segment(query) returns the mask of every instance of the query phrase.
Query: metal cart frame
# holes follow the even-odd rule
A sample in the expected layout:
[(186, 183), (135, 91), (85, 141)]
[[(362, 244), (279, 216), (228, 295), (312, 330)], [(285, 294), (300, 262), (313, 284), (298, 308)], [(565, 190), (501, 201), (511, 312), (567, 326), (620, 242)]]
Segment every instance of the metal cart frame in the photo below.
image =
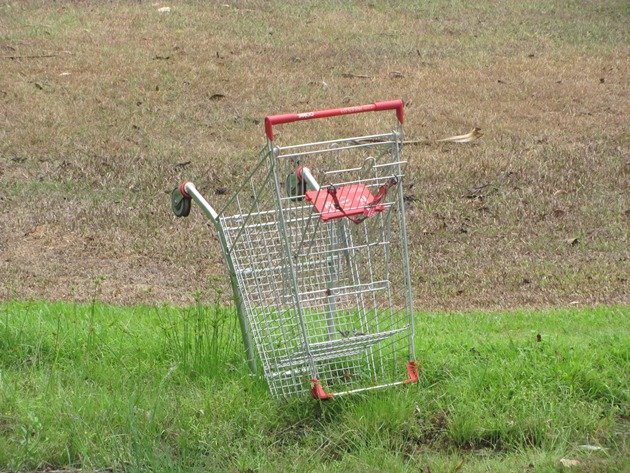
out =
[[(359, 106), (302, 113), (267, 116), (265, 120), (267, 142), (250, 174), (217, 212), (191, 182), (185, 181), (172, 192), (172, 205), (176, 216), (188, 216), (193, 200), (214, 224), (228, 268), (249, 367), (255, 373), (260, 358), (265, 378), (274, 397), (284, 398), (309, 392), (317, 399), (418, 382), (418, 368), (415, 361), (415, 337), (412, 296), (402, 184), (406, 163), (401, 157), (404, 117), (402, 100), (395, 100)], [(274, 126), (300, 121), (387, 110), (396, 111), (397, 125), (391, 132), (278, 147), (274, 140)]]

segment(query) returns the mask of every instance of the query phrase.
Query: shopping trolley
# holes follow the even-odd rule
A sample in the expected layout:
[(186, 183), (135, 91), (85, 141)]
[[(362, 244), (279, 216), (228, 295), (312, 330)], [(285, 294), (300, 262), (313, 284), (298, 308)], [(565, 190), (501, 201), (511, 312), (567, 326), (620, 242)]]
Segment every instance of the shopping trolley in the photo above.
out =
[[(304, 113), (267, 116), (265, 120), (267, 141), (249, 175), (216, 212), (191, 182), (184, 182), (172, 192), (172, 207), (176, 216), (187, 216), (194, 200), (214, 224), (228, 268), (250, 369), (256, 373), (259, 359), (272, 396), (281, 398), (309, 393), (319, 399), (419, 381), (415, 359), (413, 307), (402, 186), (406, 162), (401, 158), (403, 113), (403, 101), (395, 100), (360, 106)], [(386, 133), (280, 146), (274, 140), (274, 125), (388, 109), (396, 112), (397, 122), (393, 130)]]

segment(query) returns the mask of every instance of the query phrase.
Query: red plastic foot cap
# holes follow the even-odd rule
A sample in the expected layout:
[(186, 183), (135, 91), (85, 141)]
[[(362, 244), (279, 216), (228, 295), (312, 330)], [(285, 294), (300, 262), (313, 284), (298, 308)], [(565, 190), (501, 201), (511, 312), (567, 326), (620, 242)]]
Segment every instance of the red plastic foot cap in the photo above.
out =
[(324, 400), (331, 399), (334, 395), (334, 393), (326, 393), (321, 385), (320, 381), (316, 378), (311, 379), (312, 387), (311, 391), (312, 395), (315, 399)]
[(404, 381), (407, 384), (413, 383), (417, 383), (419, 379), (418, 368), (416, 362), (417, 361), (411, 360), (406, 364), (407, 371), (409, 378)]

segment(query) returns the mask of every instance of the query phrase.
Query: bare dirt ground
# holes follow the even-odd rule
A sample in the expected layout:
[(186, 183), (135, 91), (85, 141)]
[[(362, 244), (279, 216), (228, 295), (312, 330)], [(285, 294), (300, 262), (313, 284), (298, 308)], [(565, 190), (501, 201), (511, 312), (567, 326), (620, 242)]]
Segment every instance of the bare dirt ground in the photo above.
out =
[[(194, 180), (210, 201), (222, 198), (253, 163), (264, 142), (262, 120), (266, 114), (327, 108), (401, 97), (407, 102), (406, 133), (408, 138), (430, 141), (403, 149), (410, 163), (407, 196), (416, 303), (419, 309), (448, 309), (628, 303), (628, 232), (630, 220), (628, 126), (629, 16), (628, 2), (457, 2), (374, 2), (178, 2), (159, 4), (152, 2), (2, 2), (0, 12), (0, 298), (89, 299), (94, 296), (113, 303), (190, 303), (196, 291), (213, 298), (215, 288), (230, 292), (214, 232), (198, 212), (179, 221), (171, 215), (168, 192), (184, 178)], [(369, 113), (355, 122), (341, 121), (331, 136), (388, 125)], [(326, 132), (323, 124), (280, 130), (279, 139), (298, 142)], [(482, 128), (483, 138), (469, 145), (437, 144), (432, 140), (468, 131), (475, 126)], [(171, 12), (157, 11), (170, 4)]]

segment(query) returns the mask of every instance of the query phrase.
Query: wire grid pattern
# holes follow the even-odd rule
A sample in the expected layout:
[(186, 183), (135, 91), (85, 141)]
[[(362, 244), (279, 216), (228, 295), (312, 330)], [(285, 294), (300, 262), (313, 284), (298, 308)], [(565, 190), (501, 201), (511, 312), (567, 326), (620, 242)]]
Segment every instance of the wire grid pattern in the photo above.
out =
[[(405, 365), (413, 355), (413, 339), (409, 326), (411, 302), (404, 275), (408, 273), (405, 242), (401, 230), (404, 226), (401, 189), (405, 164), (400, 158), (400, 139), (393, 133), (380, 136), (380, 142), (340, 140), (293, 147), (275, 148), (261, 154), (261, 160), (251, 176), (221, 212), (220, 221), (238, 284), (241, 307), (253, 337), (273, 397), (287, 397), (309, 392), (312, 378), (318, 378), (326, 390), (338, 393), (402, 382), (406, 376)], [(385, 186), (389, 186), (373, 215), (358, 223), (344, 217), (324, 221), (309, 201), (286, 195), (283, 181), (298, 165), (308, 166), (322, 187), (320, 193), (330, 189), (358, 189), (357, 185), (366, 186), (374, 196)]]

